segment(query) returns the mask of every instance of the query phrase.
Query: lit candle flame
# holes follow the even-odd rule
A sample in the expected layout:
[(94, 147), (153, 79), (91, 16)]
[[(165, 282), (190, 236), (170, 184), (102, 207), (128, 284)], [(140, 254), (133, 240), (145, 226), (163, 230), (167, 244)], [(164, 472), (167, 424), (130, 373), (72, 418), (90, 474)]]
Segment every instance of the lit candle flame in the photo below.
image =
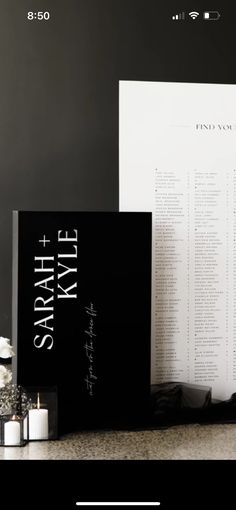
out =
[(37, 393), (37, 409), (40, 409), (40, 400), (39, 393)]

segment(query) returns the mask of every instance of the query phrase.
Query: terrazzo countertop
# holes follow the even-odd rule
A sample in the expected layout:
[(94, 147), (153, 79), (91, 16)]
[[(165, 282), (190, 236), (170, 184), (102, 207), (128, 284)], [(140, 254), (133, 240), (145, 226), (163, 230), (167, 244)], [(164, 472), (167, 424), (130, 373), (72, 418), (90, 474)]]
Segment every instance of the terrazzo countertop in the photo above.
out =
[(132, 431), (109, 431), (81, 432), (64, 436), (59, 441), (30, 442), (24, 447), (0, 447), (0, 460), (161, 460), (208, 459), (236, 459), (236, 425), (196, 425), (198, 424), (172, 427), (164, 430)]

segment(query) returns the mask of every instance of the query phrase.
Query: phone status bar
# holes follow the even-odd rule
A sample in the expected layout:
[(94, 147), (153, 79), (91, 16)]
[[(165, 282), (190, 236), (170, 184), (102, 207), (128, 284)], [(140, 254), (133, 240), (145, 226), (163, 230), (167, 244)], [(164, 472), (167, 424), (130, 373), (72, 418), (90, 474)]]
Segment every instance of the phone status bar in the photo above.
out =
[(202, 11), (204, 12), (195, 11), (185, 12), (187, 11), (180, 12), (176, 14), (172, 15), (172, 20), (175, 21), (191, 21), (196, 22), (197, 20), (212, 21), (217, 21), (221, 19), (221, 14), (219, 11), (213, 10), (215, 11)]

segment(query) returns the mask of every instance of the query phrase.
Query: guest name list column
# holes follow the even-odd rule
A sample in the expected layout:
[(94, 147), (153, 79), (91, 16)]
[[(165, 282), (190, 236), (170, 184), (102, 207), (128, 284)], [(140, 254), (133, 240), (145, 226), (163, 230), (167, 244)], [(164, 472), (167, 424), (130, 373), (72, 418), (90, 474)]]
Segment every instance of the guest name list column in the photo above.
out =
[(186, 381), (190, 379), (189, 344), (189, 313), (188, 309), (189, 291), (189, 252), (186, 240), (186, 234), (188, 235), (189, 228), (187, 224), (189, 216), (187, 196), (189, 196), (188, 187), (188, 177), (187, 172), (177, 176), (175, 171), (163, 171), (155, 169), (155, 214), (153, 220), (155, 227), (153, 235), (154, 276), (155, 300), (154, 341), (155, 348), (153, 360), (153, 369), (156, 375), (155, 382), (176, 381)]
[(193, 259), (191, 277), (191, 292), (190, 296), (192, 308), (191, 318), (192, 322), (192, 337), (191, 342), (194, 347), (191, 382), (213, 386), (216, 394), (220, 394), (221, 390), (225, 383), (227, 370), (226, 357), (226, 345), (228, 341), (228, 291), (229, 283), (228, 260), (228, 174), (224, 171), (206, 170), (194, 170), (192, 176), (192, 186), (190, 192), (194, 206), (191, 217), (191, 245), (193, 249)]

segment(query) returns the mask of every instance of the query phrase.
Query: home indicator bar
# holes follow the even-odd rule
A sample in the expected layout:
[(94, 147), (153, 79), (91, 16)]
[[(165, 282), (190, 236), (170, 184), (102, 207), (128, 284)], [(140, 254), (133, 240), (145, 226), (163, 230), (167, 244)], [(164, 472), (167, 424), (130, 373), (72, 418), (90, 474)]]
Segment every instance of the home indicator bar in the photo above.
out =
[(161, 502), (76, 502), (77, 507), (78, 506), (86, 506), (90, 507), (95, 506), (93, 507), (106, 506), (113, 506), (120, 507), (124, 506), (131, 507), (153, 507), (160, 506)]

